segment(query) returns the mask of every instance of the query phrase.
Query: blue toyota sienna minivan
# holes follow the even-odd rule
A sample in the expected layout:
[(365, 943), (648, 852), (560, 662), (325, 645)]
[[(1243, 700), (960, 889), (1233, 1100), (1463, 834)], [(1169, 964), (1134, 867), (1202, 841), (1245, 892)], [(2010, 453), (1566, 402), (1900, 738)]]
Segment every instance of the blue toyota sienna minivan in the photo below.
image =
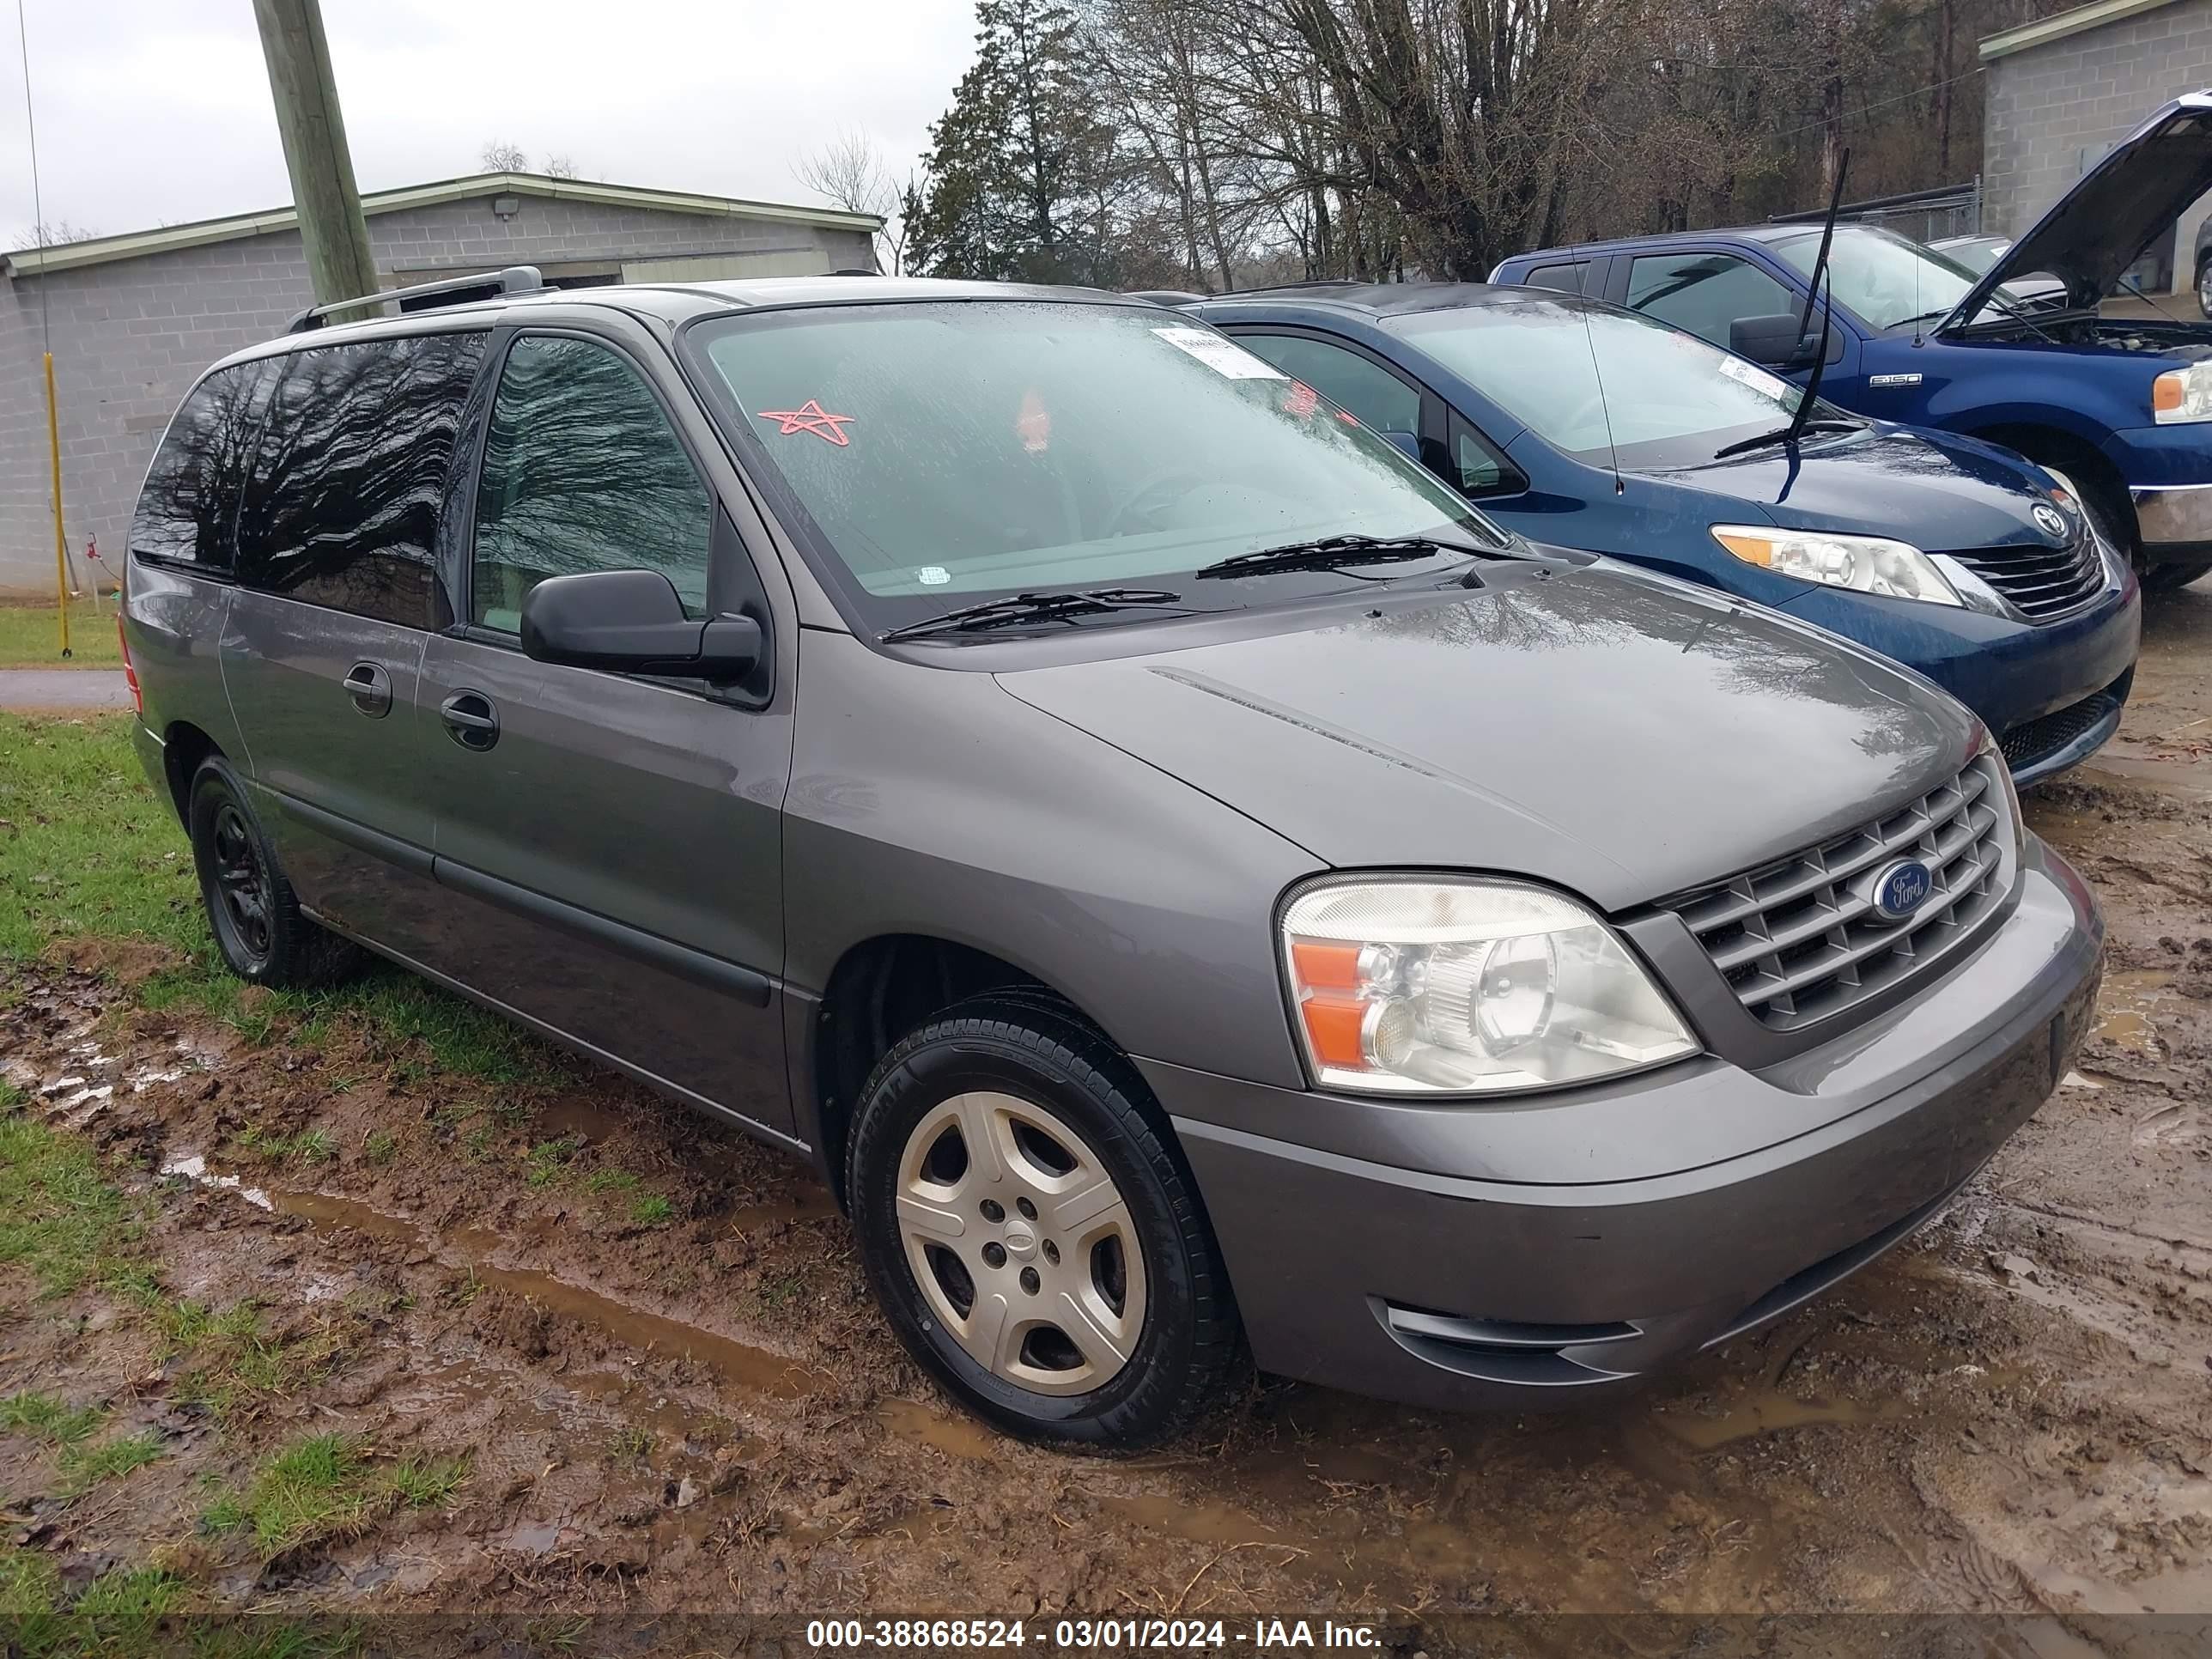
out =
[(2137, 655), (2141, 603), (2137, 579), (2062, 476), (1978, 440), (1875, 422), (1820, 402), (1795, 440), (1784, 440), (1802, 391), (1783, 377), (1651, 317), (1550, 289), (1419, 283), (1310, 286), (1258, 291), (1183, 306), (1394, 441), (1498, 520), (1533, 539), (1618, 556), (1790, 612), (1915, 668), (1974, 709), (1997, 735), (2018, 783), (2049, 777), (2093, 755), (2117, 730)]

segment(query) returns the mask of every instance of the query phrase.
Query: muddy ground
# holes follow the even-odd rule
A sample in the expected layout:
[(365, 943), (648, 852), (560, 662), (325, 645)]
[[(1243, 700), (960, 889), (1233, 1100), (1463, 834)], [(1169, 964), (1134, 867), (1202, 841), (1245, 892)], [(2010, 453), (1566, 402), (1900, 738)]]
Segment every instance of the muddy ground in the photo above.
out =
[[(1700, 1358), (1626, 1405), (1560, 1418), (1442, 1417), (1264, 1380), (1196, 1441), (1132, 1462), (1075, 1458), (1010, 1445), (950, 1411), (902, 1357), (869, 1307), (846, 1224), (802, 1170), (596, 1073), (505, 1091), (436, 1075), (366, 1027), (295, 1036), (135, 1008), (127, 985), (150, 964), (130, 954), (16, 975), (0, 1038), (29, 1109), (91, 1138), (144, 1213), (163, 1293), (215, 1308), (258, 1302), (274, 1382), (211, 1407), (153, 1322), (106, 1290), (46, 1302), (0, 1285), (0, 1395), (38, 1389), (159, 1435), (160, 1460), (64, 1502), (49, 1452), (0, 1437), (9, 1536), (84, 1577), (106, 1562), (155, 1559), (189, 1579), (203, 1605), (368, 1612), (499, 1608), (540, 1620), (611, 1609), (971, 1613), (1343, 1611), (1440, 1627), (1458, 1612), (2208, 1613), (2212, 1596), (2212, 580), (2154, 605), (2124, 737), (2075, 777), (2030, 798), (2030, 820), (2095, 883), (2112, 931), (2100, 1023), (2074, 1075), (1949, 1213), (1912, 1243), (1781, 1326)], [(278, 1447), (333, 1429), (362, 1436), (374, 1459), (465, 1454), (471, 1472), (447, 1502), (380, 1515), (348, 1536), (270, 1559), (202, 1516)], [(2036, 1651), (2091, 1651), (2075, 1626)]]

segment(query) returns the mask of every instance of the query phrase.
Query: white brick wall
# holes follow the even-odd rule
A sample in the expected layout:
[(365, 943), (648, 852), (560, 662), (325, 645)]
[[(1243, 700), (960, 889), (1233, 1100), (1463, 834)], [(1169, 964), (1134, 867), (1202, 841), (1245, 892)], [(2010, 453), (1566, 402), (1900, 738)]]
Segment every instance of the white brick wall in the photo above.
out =
[[(2081, 176), (2084, 152), (2093, 160), (2163, 103), (2179, 94), (2212, 87), (2212, 0), (2176, 0), (2173, 3), (1992, 60), (1988, 66), (1985, 105), (1984, 229), (2016, 237), (2033, 224)], [(2208, 204), (2201, 201), (2182, 215), (2176, 281), (2185, 292), (2194, 279), (2190, 264), (2197, 230)]]
[[(73, 558), (92, 536), (117, 568), (136, 495), (160, 434), (190, 381), (211, 362), (241, 346), (274, 336), (313, 296), (297, 231), (278, 233), (0, 283), (0, 592), (52, 592), (53, 554), (41, 341), (41, 300), (50, 312), (60, 418), (66, 530)], [(522, 197), (513, 219), (501, 221), (486, 198), (374, 216), (368, 222), (380, 271), (417, 280), (437, 269), (821, 247), (832, 267), (866, 266), (871, 258), (866, 235), (780, 222), (672, 213)]]

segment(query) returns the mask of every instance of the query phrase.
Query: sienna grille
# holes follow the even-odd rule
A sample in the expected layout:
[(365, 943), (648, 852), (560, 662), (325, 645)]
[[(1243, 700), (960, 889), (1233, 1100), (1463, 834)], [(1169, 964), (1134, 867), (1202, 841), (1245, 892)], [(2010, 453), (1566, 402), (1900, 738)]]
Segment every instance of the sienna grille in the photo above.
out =
[(2059, 619), (2082, 607), (2104, 589), (2105, 570), (2095, 537), (2083, 528), (2063, 548), (2038, 544), (1980, 549), (1951, 555), (2031, 619), (2039, 623)]

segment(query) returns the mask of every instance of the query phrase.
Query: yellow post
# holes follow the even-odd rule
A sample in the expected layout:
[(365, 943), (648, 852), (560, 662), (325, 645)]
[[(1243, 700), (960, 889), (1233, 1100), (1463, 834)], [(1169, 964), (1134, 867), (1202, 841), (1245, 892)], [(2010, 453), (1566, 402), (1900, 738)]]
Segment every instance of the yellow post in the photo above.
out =
[(49, 429), (57, 569), (60, 654), (64, 659), (71, 656), (66, 548), (63, 514), (62, 477), (57, 404), (52, 355), (46, 352), (44, 364)]

